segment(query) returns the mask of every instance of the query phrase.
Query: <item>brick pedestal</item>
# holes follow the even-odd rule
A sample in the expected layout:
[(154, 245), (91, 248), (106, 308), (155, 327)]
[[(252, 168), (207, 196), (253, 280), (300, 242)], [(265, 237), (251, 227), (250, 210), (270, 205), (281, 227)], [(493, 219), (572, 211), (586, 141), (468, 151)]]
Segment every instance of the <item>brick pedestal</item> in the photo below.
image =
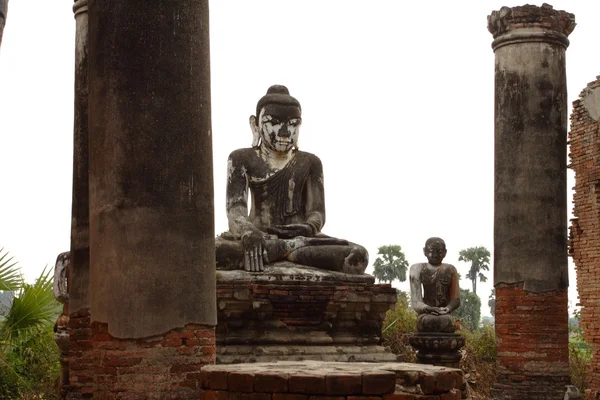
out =
[(395, 306), (397, 299), (396, 290), (389, 285), (375, 285), (371, 275), (350, 275), (301, 266), (287, 262), (267, 266), (263, 273), (252, 273), (244, 271), (219, 271), (217, 277), (217, 345), (218, 349), (217, 363), (261, 362), (281, 360), (364, 361), (395, 361), (396, 357), (381, 346), (381, 329), (386, 312)]
[(567, 290), (544, 292), (529, 292), (522, 289), (522, 284), (498, 284), (496, 288), (496, 318), (495, 322), (498, 356), (498, 366), (496, 383), (493, 388), (494, 399), (522, 399), (535, 400), (562, 399), (566, 389), (566, 385), (570, 384), (568, 357), (568, 303)]
[(460, 400), (463, 379), (461, 370), (426, 365), (399, 363), (344, 363), (309, 361), (302, 362), (287, 362), (208, 366), (203, 368), (201, 385), (204, 390), (201, 399), (206, 400), (368, 400)]

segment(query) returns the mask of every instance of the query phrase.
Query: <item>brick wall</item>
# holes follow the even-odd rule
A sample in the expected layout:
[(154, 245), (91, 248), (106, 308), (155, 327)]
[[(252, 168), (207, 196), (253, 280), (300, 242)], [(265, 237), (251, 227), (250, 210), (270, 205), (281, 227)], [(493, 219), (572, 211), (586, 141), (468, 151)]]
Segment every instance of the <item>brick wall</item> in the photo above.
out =
[(574, 216), (570, 230), (569, 254), (573, 257), (577, 275), (577, 286), (581, 308), (581, 323), (586, 341), (593, 346), (590, 388), (593, 393), (600, 392), (600, 231), (600, 125), (597, 115), (600, 111), (600, 103), (592, 104), (588, 102), (592, 94), (600, 90), (600, 76), (582, 91), (579, 99), (573, 102), (573, 110), (571, 116), (571, 128), (569, 133), (571, 168), (575, 171)]
[(69, 385), (64, 388), (67, 400), (87, 399), (92, 397), (93, 389), (93, 369), (95, 364), (95, 360), (92, 356), (92, 330), (90, 324), (90, 315), (88, 309), (84, 309), (71, 313), (68, 325), (69, 337)]
[(188, 324), (182, 329), (175, 329), (164, 335), (142, 339), (116, 339), (109, 334), (106, 324), (90, 323), (89, 313), (84, 311), (72, 316), (70, 322), (70, 385), (67, 391), (67, 399), (83, 399), (87, 398), (132, 400), (137, 399), (196, 399), (200, 397), (200, 369), (207, 364), (214, 364), (216, 351), (214, 326)]
[(531, 292), (523, 290), (522, 283), (496, 285), (496, 316), (495, 325), (497, 341), (498, 359), (497, 379), (493, 389), (494, 400), (525, 398), (531, 400), (563, 399), (566, 387), (570, 382), (568, 355), (568, 301), (567, 290), (543, 292)]

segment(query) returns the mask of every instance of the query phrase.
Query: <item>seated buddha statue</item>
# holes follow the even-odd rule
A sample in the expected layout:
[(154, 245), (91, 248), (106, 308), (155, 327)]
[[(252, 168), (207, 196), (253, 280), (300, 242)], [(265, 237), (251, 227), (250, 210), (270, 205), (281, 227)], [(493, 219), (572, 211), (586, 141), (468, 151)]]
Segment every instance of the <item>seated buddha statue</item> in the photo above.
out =
[(428, 262), (411, 265), (409, 272), (411, 292), (411, 305), (418, 315), (417, 322), (417, 331), (424, 332), (455, 333), (455, 324), (450, 314), (460, 306), (459, 274), (453, 265), (441, 263), (447, 252), (445, 243), (441, 238), (433, 237), (427, 240), (423, 250)]
[(257, 103), (256, 114), (250, 117), (250, 125), (253, 135), (252, 147), (235, 150), (230, 154), (227, 163), (226, 207), (229, 230), (216, 238), (217, 269), (242, 269), (252, 272), (262, 272), (266, 264), (287, 260), (295, 263), (318, 268), (352, 274), (363, 274), (368, 262), (368, 254), (365, 248), (342, 239), (330, 237), (320, 232), (325, 222), (325, 211), (323, 169), (320, 159), (316, 155), (298, 150), (298, 138), (302, 121), (300, 102), (290, 95), (286, 86), (273, 85)]

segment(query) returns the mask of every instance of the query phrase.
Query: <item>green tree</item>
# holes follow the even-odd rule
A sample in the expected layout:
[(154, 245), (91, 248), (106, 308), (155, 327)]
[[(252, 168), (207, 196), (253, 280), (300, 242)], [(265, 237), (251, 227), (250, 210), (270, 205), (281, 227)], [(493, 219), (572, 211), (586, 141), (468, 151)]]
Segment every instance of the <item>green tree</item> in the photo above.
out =
[(34, 393), (39, 393), (41, 387), (51, 387), (51, 384), (58, 375), (59, 364), (58, 359), (59, 351), (53, 339), (53, 324), (60, 312), (60, 305), (54, 298), (52, 289), (53, 281), (51, 271), (45, 269), (33, 284), (29, 284), (24, 281), (19, 269), (6, 252), (0, 249), (0, 289), (14, 291), (16, 294), (9, 308), (0, 310), (0, 398), (21, 398), (27, 394)]
[(406, 281), (406, 276), (408, 265), (406, 258), (399, 245), (385, 245), (378, 248), (378, 256), (374, 263), (374, 269), (373, 276), (381, 282), (391, 282), (396, 279), (403, 282)]
[(481, 315), (481, 300), (476, 294), (467, 289), (460, 288), (461, 303), (459, 308), (452, 313), (452, 315), (461, 320), (462, 324), (467, 327), (472, 331), (478, 328), (479, 326)]
[(488, 249), (482, 246), (477, 246), (464, 249), (459, 252), (459, 261), (470, 262), (471, 266), (467, 276), (472, 282), (473, 293), (476, 294), (477, 284), (477, 278), (482, 282), (486, 282), (487, 278), (482, 271), (489, 271), (490, 253)]

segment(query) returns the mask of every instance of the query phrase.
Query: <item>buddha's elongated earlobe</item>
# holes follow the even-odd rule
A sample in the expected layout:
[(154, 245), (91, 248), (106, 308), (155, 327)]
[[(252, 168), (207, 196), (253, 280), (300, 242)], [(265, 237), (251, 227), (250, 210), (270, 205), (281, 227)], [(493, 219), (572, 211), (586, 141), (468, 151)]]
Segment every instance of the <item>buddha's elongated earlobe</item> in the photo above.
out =
[(249, 121), (253, 136), (252, 145), (253, 148), (258, 148), (260, 145), (260, 134), (256, 118), (254, 115), (250, 115)]

